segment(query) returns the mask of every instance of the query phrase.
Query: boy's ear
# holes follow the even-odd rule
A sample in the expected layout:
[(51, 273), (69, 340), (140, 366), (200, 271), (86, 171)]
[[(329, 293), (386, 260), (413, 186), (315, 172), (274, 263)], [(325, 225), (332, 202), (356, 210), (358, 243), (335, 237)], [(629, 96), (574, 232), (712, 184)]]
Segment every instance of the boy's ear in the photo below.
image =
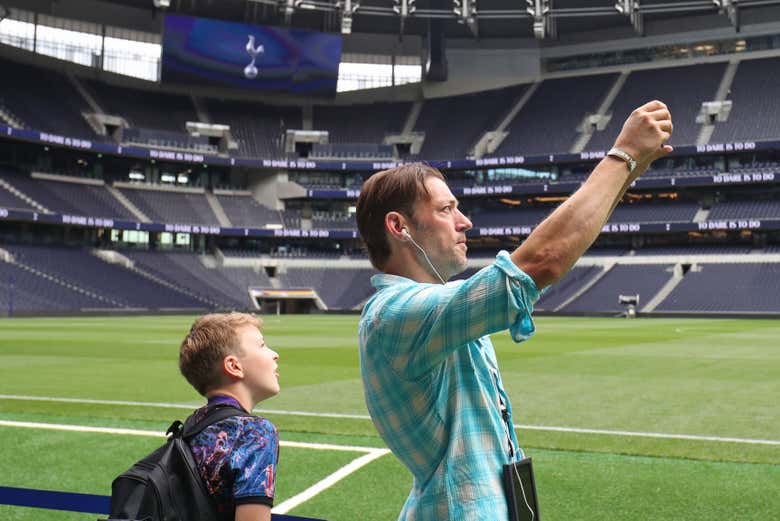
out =
[(223, 359), (223, 372), (227, 375), (234, 378), (240, 379), (244, 376), (243, 372), (243, 368), (240, 361), (236, 356), (231, 354), (227, 356)]

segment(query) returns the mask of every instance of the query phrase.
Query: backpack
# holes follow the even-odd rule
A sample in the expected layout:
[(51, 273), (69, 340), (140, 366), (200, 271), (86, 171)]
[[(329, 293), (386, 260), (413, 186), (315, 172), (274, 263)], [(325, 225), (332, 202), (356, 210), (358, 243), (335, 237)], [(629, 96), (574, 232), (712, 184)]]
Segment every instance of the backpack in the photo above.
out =
[(109, 520), (158, 521), (219, 521), (220, 517), (216, 509), (216, 504), (201, 477), (189, 446), (188, 441), (212, 424), (232, 416), (249, 416), (243, 410), (230, 406), (218, 406), (197, 423), (192, 415), (183, 424), (179, 421), (174, 421), (165, 434), (169, 436), (167, 443), (139, 461), (113, 481)]

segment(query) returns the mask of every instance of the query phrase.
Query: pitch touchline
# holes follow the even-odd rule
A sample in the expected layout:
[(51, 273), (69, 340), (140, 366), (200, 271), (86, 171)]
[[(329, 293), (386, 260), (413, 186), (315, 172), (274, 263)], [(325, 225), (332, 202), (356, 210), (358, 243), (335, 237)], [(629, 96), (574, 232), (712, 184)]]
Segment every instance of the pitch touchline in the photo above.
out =
[[(780, 440), (772, 440), (696, 435), (628, 431), (555, 426), (530, 425), (514, 424), (514, 428), (522, 430), (530, 430), (573, 433), (652, 438), (685, 440), (760, 445), (780, 445)], [(186, 404), (107, 400), (50, 397), (15, 395), (0, 395), (0, 399), (38, 401), (108, 405), (137, 406), (193, 410), (197, 408), (200, 404)], [(371, 420), (368, 415), (337, 413), (321, 413), (305, 411), (266, 409), (253, 409), (257, 413), (314, 417)]]
[[(273, 508), (272, 513), (284, 514), (329, 488), (356, 471), (390, 452), (388, 449), (368, 447), (299, 442), (280, 440), (280, 446), (285, 447), (290, 447), (320, 450), (330, 450), (366, 453), (347, 464), (301, 492), (287, 499)], [(96, 427), (76, 425), (8, 421), (0, 420), (0, 426), (67, 431), (130, 435), (152, 437), (165, 437), (164, 433), (146, 430)]]

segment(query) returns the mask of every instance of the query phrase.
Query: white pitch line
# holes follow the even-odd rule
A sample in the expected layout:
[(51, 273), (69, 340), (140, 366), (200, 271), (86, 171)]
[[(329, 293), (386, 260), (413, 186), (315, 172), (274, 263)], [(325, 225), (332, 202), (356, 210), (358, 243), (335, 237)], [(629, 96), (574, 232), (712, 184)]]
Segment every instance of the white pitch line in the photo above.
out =
[[(514, 429), (589, 434), (685, 440), (760, 445), (780, 445), (780, 440), (772, 440), (700, 435), (662, 433), (596, 429), (561, 426), (549, 426), (513, 424)], [(186, 404), (88, 399), (47, 397), (41, 396), (9, 395), (0, 394), (0, 399), (39, 401), (130, 406), (139, 406), (193, 410), (197, 408), (200, 404)], [(357, 414), (335, 413), (321, 413), (305, 411), (266, 409), (253, 409), (256, 413), (330, 418), (370, 420), (370, 416)]]
[(166, 436), (163, 432), (155, 431), (131, 429), (98, 427), (78, 425), (58, 424), (31, 422), (12, 421), (0, 420), (0, 426), (39, 429), (96, 433), (134, 435), (135, 436), (162, 437)]
[(324, 444), (304, 442), (288, 441), (283, 441), (280, 442), (283, 446), (299, 448), (340, 451), (355, 452), (360, 452), (371, 453), (377, 450), (387, 450), (370, 447), (343, 445)]
[(38, 401), (62, 403), (74, 403), (104, 405), (137, 406), (160, 408), (189, 409), (193, 410), (198, 408), (201, 404), (184, 404), (170, 403), (150, 402), (109, 400), (91, 399), (50, 397), (42, 396), (10, 395), (0, 394), (0, 399), (32, 401)]
[[(164, 438), (166, 433), (159, 431), (119, 428), (112, 428), (80, 425), (14, 421), (0, 420), (0, 427), (11, 427), (66, 431), (109, 434), (115, 434)], [(370, 454), (377, 451), (388, 450), (371, 447), (314, 443), (281, 440), (279, 444), (283, 447), (301, 448), (319, 450), (328, 450), (352, 452), (362, 452)]]
[[(355, 459), (293, 497), (289, 498), (272, 509), (273, 513), (284, 514), (334, 485), (351, 474), (382, 456), (388, 454), (391, 450), (379, 448), (298, 442), (281, 440), (279, 446), (323, 450), (331, 450), (355, 452), (365, 452), (366, 454)], [(95, 427), (76, 425), (23, 422), (0, 420), (0, 426), (68, 431), (130, 435), (154, 437), (164, 437), (166, 434), (156, 431), (130, 429)]]
[(352, 461), (300, 493), (284, 501), (272, 509), (272, 512), (278, 514), (285, 514), (291, 510), (332, 486), (349, 475), (372, 462), (381, 457), (391, 452), (387, 449), (375, 449), (368, 453)]
[(615, 430), (606, 430), (579, 428), (546, 426), (515, 425), (513, 426), (518, 429), (565, 432), (633, 437), (643, 437), (669, 439), (679, 439), (701, 441), (706, 441), (747, 444), (774, 445), (780, 445), (780, 440), (770, 440), (728, 437), (676, 434), (657, 433), (651, 432), (639, 432)]
[[(129, 401), (72, 398), (66, 398), (39, 396), (13, 395), (8, 395), (0, 394), (0, 399), (31, 401), (38, 401), (64, 403), (76, 403), (102, 405), (137, 406), (141, 406), (157, 408), (164, 408), (194, 410), (203, 404), (195, 404)], [(319, 413), (307, 411), (298, 411), (267, 409), (257, 409), (256, 407), (255, 412), (267, 414), (293, 415), (334, 418), (370, 420), (368, 415), (341, 413)]]

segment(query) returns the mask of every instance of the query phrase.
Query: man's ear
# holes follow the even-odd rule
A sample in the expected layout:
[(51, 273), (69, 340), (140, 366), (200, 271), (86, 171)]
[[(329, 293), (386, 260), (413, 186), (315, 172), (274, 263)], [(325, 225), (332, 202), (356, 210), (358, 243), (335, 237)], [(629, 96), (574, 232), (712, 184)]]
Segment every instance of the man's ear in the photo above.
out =
[(385, 220), (385, 229), (389, 236), (392, 238), (405, 243), (407, 240), (403, 233), (408, 227), (406, 219), (401, 213), (394, 211), (386, 213)]
[(235, 355), (231, 354), (226, 356), (223, 360), (222, 369), (225, 374), (230, 377), (238, 379), (242, 379), (244, 376), (243, 368), (241, 363), (239, 359)]

